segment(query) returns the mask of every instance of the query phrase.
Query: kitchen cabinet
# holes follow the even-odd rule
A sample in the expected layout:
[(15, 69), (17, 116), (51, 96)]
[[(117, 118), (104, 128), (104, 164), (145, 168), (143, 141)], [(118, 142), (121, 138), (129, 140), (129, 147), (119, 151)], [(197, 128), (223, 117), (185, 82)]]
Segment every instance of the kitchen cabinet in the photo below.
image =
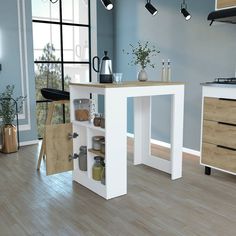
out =
[(216, 0), (216, 10), (224, 9), (225, 8), (229, 8), (236, 7), (236, 0)]
[(236, 174), (236, 94), (236, 88), (232, 86), (227, 87), (223, 86), (221, 87), (207, 86), (203, 86), (202, 105), (202, 131), (201, 154), (201, 164), (205, 166), (205, 174), (211, 174), (211, 168), (217, 169), (232, 174)]
[[(126, 82), (118, 84), (81, 83), (75, 84), (70, 84), (70, 110), (71, 124), (65, 124), (61, 126), (46, 127), (46, 154), (48, 165), (49, 163), (47, 174), (59, 173), (64, 171), (73, 170), (73, 180), (106, 199), (115, 198), (127, 194), (127, 101), (128, 97), (134, 97), (134, 165), (143, 164), (170, 174), (172, 181), (182, 177), (183, 120), (184, 104), (184, 84), (173, 82), (169, 83), (145, 81), (147, 82)], [(172, 98), (171, 108), (172, 112), (171, 125), (171, 145), (170, 160), (151, 155), (151, 104), (152, 96), (159, 95), (170, 95)], [(98, 95), (104, 95), (105, 124), (105, 128), (97, 127), (87, 121), (77, 121), (75, 115), (75, 100), (80, 99), (88, 99)], [(92, 179), (92, 168), (94, 164), (94, 157), (98, 155), (105, 157), (105, 185), (98, 181)], [(92, 138), (95, 136), (105, 136), (105, 155), (92, 149)], [(78, 154), (81, 146), (87, 146), (87, 171), (82, 171), (79, 167)]]

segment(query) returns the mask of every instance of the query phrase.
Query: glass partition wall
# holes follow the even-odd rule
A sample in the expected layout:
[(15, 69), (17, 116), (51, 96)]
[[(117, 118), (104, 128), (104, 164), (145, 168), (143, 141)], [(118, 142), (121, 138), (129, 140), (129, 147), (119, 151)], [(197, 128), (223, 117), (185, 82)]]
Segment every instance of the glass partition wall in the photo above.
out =
[[(68, 91), (69, 87), (69, 82), (83, 82), (90, 81), (91, 75), (91, 69), (90, 65), (91, 59), (91, 39), (90, 16), (90, 0), (59, 0), (55, 3), (53, 3), (49, 0), (32, 0), (33, 32), (34, 53), (35, 73), (35, 83), (37, 119), (38, 133), (39, 138), (43, 138), (43, 133), (49, 101), (44, 99), (41, 94), (41, 88), (50, 88)], [(56, 113), (53, 118), (53, 122), (57, 123), (68, 122), (69, 120), (69, 107), (65, 106), (58, 106), (56, 109)]]

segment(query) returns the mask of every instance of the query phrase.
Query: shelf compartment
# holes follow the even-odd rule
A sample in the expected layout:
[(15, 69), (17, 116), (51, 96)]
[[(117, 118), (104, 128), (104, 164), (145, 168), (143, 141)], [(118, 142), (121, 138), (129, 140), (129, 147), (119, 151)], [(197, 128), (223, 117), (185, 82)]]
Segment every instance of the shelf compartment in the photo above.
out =
[(77, 120), (73, 121), (73, 124), (84, 127), (95, 130), (102, 132), (105, 132), (105, 128), (104, 130), (103, 128), (94, 126), (93, 124), (88, 121), (75, 121)]
[(88, 153), (89, 152), (97, 156), (100, 156), (105, 158), (105, 154), (104, 154), (99, 151), (97, 151), (93, 149), (88, 149)]
[(88, 177), (86, 171), (85, 173), (81, 172), (83, 171), (77, 170), (73, 172), (73, 180), (79, 183), (85, 187), (96, 193), (106, 199), (108, 199), (107, 196), (107, 194), (106, 185), (103, 185), (100, 181), (96, 181), (91, 178)]

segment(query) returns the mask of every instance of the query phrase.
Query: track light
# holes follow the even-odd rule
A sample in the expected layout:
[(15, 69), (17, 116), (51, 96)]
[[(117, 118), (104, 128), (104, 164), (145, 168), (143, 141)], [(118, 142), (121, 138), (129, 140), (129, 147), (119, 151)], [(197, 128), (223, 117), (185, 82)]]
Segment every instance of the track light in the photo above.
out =
[(146, 9), (154, 16), (158, 13), (157, 9), (151, 4), (151, 0), (147, 0), (147, 2), (145, 6)]
[(107, 10), (112, 10), (113, 9), (113, 5), (111, 1), (109, 0), (101, 0), (102, 3)]
[(183, 0), (183, 3), (181, 5), (181, 12), (185, 18), (186, 20), (190, 20), (191, 19), (191, 15), (190, 14), (187, 10), (187, 3), (186, 5), (185, 0)]

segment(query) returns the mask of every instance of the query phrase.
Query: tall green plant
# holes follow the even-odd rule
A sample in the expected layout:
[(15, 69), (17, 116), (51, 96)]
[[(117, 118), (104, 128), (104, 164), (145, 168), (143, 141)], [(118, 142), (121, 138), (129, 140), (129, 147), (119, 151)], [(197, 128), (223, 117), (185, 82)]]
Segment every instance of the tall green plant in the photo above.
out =
[[(7, 85), (5, 91), (1, 93), (0, 94), (0, 118), (2, 118), (2, 123), (5, 124), (12, 124), (15, 118), (16, 114), (22, 111), (23, 103), (26, 97), (20, 96), (14, 99), (13, 97), (14, 91), (14, 85)], [(18, 110), (16, 110), (16, 102), (17, 104)]]

